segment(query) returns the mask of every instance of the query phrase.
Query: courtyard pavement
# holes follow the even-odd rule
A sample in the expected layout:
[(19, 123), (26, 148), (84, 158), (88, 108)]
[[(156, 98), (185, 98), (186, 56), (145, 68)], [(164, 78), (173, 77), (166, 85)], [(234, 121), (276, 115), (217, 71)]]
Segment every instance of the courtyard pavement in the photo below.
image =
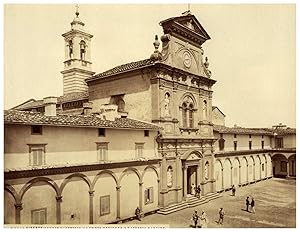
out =
[[(292, 228), (296, 227), (296, 180), (290, 180), (275, 178), (263, 181), (245, 187), (237, 188), (236, 196), (231, 196), (231, 191), (223, 193), (223, 197), (217, 199), (202, 205), (186, 209), (167, 215), (153, 214), (145, 217), (140, 221), (135, 220), (127, 222), (123, 224), (135, 224), (139, 225), (144, 224), (156, 224), (165, 225), (169, 227), (191, 227), (192, 225), (191, 217), (194, 211), (197, 210), (199, 215), (203, 209), (208, 217), (208, 228), (280, 228), (285, 227)], [(245, 200), (247, 195), (254, 197), (256, 212), (255, 214), (245, 211)], [(218, 212), (220, 207), (223, 207), (225, 214), (223, 225), (218, 225), (216, 221), (218, 220)]]

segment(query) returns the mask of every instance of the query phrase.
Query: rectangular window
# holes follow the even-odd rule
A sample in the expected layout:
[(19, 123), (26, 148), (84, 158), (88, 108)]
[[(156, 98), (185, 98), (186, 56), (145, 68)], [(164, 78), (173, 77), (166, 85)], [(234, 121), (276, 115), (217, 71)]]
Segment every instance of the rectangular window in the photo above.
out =
[(249, 141), (249, 150), (253, 149), (252, 148), (252, 141)]
[(238, 135), (234, 134), (234, 138), (237, 138), (237, 136)]
[(47, 208), (43, 208), (39, 209), (31, 210), (31, 223), (34, 224), (47, 224)]
[(261, 141), (261, 148), (264, 149), (264, 141)]
[(262, 140), (264, 137), (264, 135), (262, 135)]
[(238, 150), (237, 149), (237, 141), (234, 141), (234, 151)]
[(282, 138), (278, 137), (280, 138), (276, 137), (275, 140), (275, 148), (283, 148), (283, 138), (281, 137)]
[(225, 141), (222, 137), (219, 141), (219, 150), (222, 151), (224, 150), (225, 145)]
[(283, 161), (281, 161), (281, 172), (286, 172), (287, 170), (287, 162)]
[(220, 134), (220, 138), (223, 138), (223, 134), (221, 132)]
[(143, 155), (144, 143), (136, 143), (135, 149), (136, 151), (136, 158), (140, 158), (144, 156)]
[(98, 136), (105, 137), (105, 128), (98, 128)]
[(46, 164), (45, 153), (45, 145), (47, 144), (28, 144), (29, 146), (29, 165), (32, 166), (39, 166), (44, 165)]
[(31, 128), (31, 134), (34, 135), (42, 135), (42, 126), (40, 125), (32, 125)]
[(252, 135), (249, 135), (249, 138), (252, 138)]
[(147, 188), (145, 191), (145, 205), (152, 203), (153, 203), (154, 199), (153, 198), (153, 187), (149, 187), (151, 188)]
[(144, 135), (145, 137), (149, 137), (149, 130), (144, 130)]
[(108, 160), (108, 143), (97, 143), (97, 160), (100, 161), (104, 161)]
[(107, 196), (100, 196), (100, 216), (101, 216), (105, 215), (110, 214), (110, 195), (105, 195)]
[(262, 171), (264, 171), (264, 163), (262, 163)]

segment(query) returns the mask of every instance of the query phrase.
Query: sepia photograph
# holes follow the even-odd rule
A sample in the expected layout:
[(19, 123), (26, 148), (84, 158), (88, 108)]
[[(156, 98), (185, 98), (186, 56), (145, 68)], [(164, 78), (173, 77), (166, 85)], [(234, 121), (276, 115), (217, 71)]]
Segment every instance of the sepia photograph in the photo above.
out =
[(4, 68), (3, 73), (4, 100), (3, 131), (3, 216), (4, 228), (116, 227), (173, 228), (296, 228), (296, 4), (202, 4), (198, 3), (128, 4), (13, 4), (5, 3), (3, 7)]

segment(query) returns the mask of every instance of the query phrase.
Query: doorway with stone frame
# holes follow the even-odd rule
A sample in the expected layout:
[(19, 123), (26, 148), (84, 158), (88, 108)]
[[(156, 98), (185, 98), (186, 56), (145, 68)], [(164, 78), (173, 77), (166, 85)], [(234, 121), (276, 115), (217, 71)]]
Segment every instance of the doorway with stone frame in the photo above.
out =
[(197, 177), (197, 165), (193, 165), (195, 166), (189, 166), (187, 169), (187, 194), (190, 195), (194, 195), (195, 193), (195, 187), (196, 187), (198, 182)]

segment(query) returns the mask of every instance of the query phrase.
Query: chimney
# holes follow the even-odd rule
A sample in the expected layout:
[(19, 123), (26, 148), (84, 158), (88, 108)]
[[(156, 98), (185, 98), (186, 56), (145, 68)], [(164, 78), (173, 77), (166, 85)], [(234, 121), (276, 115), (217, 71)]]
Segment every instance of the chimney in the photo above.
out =
[(45, 108), (45, 113), (43, 113), (47, 116), (56, 116), (56, 110), (57, 98), (55, 97), (49, 96), (51, 97), (47, 97), (43, 99), (43, 101)]
[(92, 109), (92, 107), (93, 103), (91, 102), (86, 102), (84, 103), (83, 104), (83, 114), (86, 115), (91, 115)]

